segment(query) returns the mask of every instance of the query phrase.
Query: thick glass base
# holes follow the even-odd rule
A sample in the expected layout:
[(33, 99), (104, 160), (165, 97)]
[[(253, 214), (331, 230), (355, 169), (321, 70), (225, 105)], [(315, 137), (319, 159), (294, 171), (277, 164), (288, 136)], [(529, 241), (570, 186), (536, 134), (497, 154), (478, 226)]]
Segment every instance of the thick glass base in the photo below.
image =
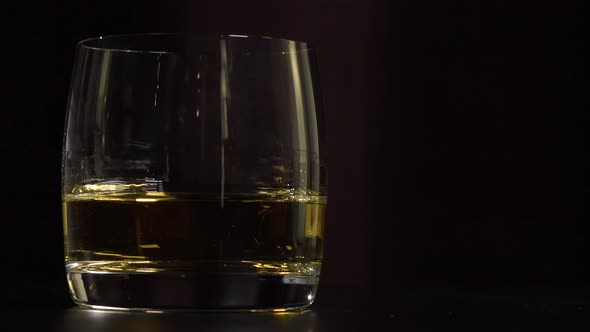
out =
[(172, 268), (153, 262), (144, 262), (141, 268), (127, 268), (120, 271), (121, 262), (90, 262), (83, 264), (77, 263), (69, 266), (67, 275), (69, 287), (74, 302), (79, 305), (99, 309), (150, 310), (194, 310), (221, 311), (234, 310), (259, 311), (274, 310), (278, 311), (302, 309), (310, 305), (314, 300), (319, 279), (317, 273), (310, 273), (316, 267), (305, 266), (297, 271), (284, 272), (256, 271), (249, 271), (243, 267), (244, 263), (236, 263), (220, 264), (225, 268), (219, 269), (212, 269), (210, 264), (195, 265), (191, 268)]

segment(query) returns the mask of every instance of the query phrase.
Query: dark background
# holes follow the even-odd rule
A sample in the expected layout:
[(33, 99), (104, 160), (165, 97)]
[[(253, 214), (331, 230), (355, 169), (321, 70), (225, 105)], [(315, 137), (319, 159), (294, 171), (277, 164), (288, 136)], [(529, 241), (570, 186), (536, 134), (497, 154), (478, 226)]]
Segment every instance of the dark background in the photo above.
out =
[(584, 79), (589, 75), (584, 46), (582, 2), (451, 1), (329, 1), (325, 0), (277, 1), (52, 1), (3, 4), (2, 76), (0, 163), (3, 189), (0, 252), (3, 273), (0, 287), (11, 301), (68, 304), (63, 263), (60, 193), (61, 143), (69, 82), (76, 42), (91, 36), (136, 32), (163, 32), (184, 31), (265, 35), (310, 41), (318, 53), (324, 106), (327, 119), (330, 179), (325, 261), (318, 302), (323, 288), (363, 291), (416, 290), (445, 287), (468, 290), (536, 289), (540, 292), (561, 288), (586, 289), (590, 284), (588, 269), (590, 228), (587, 223), (588, 163), (584, 160), (587, 123), (583, 114), (588, 108)]

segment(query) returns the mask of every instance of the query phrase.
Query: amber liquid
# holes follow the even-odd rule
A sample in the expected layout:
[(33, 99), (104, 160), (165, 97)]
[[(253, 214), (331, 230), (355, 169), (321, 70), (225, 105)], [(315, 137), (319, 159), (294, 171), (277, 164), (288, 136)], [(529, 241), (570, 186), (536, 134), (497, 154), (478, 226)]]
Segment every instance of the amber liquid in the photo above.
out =
[[(134, 308), (210, 308), (259, 309), (306, 306), (313, 300), (318, 280), (323, 244), (323, 226), (325, 211), (325, 199), (315, 195), (288, 195), (264, 192), (255, 194), (219, 195), (193, 195), (178, 193), (145, 192), (141, 193), (96, 193), (65, 196), (64, 201), (64, 228), (66, 243), (66, 263), (71, 292), (76, 303), (87, 305)], [(163, 289), (176, 295), (176, 299), (158, 295)], [(232, 289), (252, 288), (248, 291), (232, 294)]]

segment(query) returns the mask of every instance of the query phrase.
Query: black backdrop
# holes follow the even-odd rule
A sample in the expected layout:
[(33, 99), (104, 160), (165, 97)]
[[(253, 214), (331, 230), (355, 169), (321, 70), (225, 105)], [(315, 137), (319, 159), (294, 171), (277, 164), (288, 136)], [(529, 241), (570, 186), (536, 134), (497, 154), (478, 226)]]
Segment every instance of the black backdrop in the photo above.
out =
[(449, 286), (468, 289), (587, 287), (589, 283), (589, 227), (586, 221), (588, 192), (584, 110), (588, 105), (583, 82), (588, 72), (583, 50), (583, 8), (576, 2), (452, 1), (351, 1), (303, 0), (286, 3), (275, 1), (52, 1), (2, 4), (3, 12), (2, 74), (1, 171), (3, 189), (0, 258), (3, 264), (0, 287), (17, 301), (67, 303), (62, 254), (60, 192), (60, 152), (68, 87), (76, 41), (87, 37), (117, 33), (185, 31), (266, 35), (310, 41), (318, 51), (324, 107), (327, 113), (330, 178), (325, 264), (321, 287), (357, 289), (418, 289)]

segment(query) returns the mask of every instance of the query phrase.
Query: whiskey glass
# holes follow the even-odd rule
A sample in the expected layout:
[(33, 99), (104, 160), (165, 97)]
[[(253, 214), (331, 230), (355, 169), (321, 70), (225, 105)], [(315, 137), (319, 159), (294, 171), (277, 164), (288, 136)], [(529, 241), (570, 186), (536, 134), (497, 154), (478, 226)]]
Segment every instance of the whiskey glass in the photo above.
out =
[(305, 308), (313, 302), (318, 286), (323, 252), (327, 191), (327, 172), (322, 113), (314, 51), (304, 42), (273, 38), (238, 35), (224, 35), (207, 38), (186, 34), (138, 34), (99, 37), (81, 41), (78, 45), (73, 71), (66, 119), (62, 169), (63, 219), (67, 280), (72, 299), (78, 305), (100, 309), (151, 310), (288, 310)]

